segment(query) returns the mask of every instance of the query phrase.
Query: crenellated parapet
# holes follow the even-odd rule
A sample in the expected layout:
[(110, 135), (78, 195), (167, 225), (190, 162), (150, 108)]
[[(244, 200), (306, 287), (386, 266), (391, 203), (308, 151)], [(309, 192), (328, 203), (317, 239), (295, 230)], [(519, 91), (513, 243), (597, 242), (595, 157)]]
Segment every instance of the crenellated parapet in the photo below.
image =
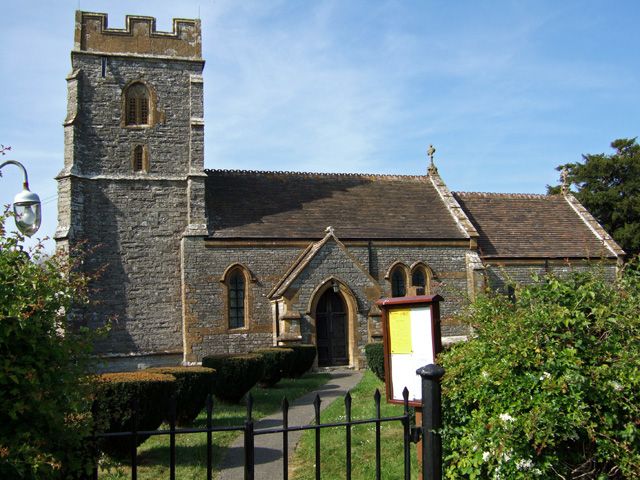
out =
[(199, 19), (173, 19), (173, 32), (156, 31), (156, 19), (152, 17), (127, 15), (124, 29), (108, 28), (108, 14), (77, 11), (76, 16), (74, 50), (99, 54), (145, 55), (201, 60), (202, 55), (201, 42), (201, 24)]

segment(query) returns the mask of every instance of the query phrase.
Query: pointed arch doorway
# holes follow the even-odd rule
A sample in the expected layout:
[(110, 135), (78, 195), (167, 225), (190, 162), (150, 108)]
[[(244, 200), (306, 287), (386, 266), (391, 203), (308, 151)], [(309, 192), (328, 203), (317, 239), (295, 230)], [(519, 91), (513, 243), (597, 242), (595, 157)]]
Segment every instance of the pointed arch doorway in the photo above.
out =
[(318, 367), (328, 366), (349, 365), (348, 344), (348, 315), (346, 302), (341, 294), (336, 292), (332, 288), (328, 288), (318, 300), (315, 311), (316, 329), (316, 337), (318, 356)]

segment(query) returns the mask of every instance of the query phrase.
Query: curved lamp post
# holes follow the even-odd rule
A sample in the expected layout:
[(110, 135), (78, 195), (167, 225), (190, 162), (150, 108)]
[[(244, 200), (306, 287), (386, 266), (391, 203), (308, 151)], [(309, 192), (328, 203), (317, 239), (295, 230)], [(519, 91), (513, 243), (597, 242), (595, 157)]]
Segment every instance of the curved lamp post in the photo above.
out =
[(41, 220), (41, 203), (38, 195), (29, 190), (27, 172), (24, 166), (18, 162), (11, 159), (0, 164), (0, 170), (7, 165), (11, 164), (17, 166), (22, 169), (24, 177), (23, 190), (14, 197), (13, 208), (15, 215), (15, 220), (16, 226), (20, 232), (29, 237), (36, 233), (40, 226)]

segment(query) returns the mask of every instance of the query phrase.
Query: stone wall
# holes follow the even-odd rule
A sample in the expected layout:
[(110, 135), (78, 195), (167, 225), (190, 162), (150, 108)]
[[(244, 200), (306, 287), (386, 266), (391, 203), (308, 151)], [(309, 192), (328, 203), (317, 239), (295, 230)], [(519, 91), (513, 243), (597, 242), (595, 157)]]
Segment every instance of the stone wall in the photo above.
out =
[[(303, 251), (301, 247), (271, 245), (239, 247), (218, 242), (218, 246), (205, 248), (202, 240), (184, 240), (183, 246), (185, 293), (185, 358), (189, 361), (197, 361), (206, 354), (249, 351), (259, 347), (273, 345), (275, 341), (275, 326), (269, 293)], [(435, 274), (433, 291), (446, 297), (442, 307), (444, 321), (443, 334), (467, 333), (466, 327), (459, 326), (450, 321), (466, 299), (465, 247), (397, 247), (375, 246), (370, 253), (367, 246), (346, 247), (351, 258), (336, 254), (335, 243), (317, 255), (291, 286), (295, 291), (290, 305), (302, 315), (301, 326), (304, 341), (312, 340), (313, 320), (306, 313), (315, 291), (330, 276), (341, 279), (355, 295), (358, 305), (357, 331), (353, 348), (360, 351), (369, 339), (368, 313), (374, 299), (371, 292), (374, 288), (383, 295), (390, 295), (390, 282), (383, 277), (394, 262), (401, 261), (410, 266), (419, 260), (432, 268)], [(245, 329), (228, 330), (226, 320), (225, 288), (221, 280), (226, 269), (233, 264), (240, 264), (247, 268), (255, 279), (247, 285), (250, 309), (248, 324)], [(373, 287), (367, 276), (370, 270), (377, 285)], [(353, 265), (353, 258), (360, 264), (360, 270)], [(370, 266), (370, 258), (376, 263)]]

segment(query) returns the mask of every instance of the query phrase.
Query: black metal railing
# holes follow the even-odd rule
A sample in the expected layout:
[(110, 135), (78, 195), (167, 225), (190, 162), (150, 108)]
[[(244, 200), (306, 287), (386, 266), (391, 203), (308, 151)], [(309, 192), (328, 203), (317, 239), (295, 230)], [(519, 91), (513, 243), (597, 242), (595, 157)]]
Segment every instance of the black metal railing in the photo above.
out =
[[(352, 449), (352, 426), (370, 424), (375, 424), (376, 479), (381, 479), (381, 423), (399, 421), (403, 426), (404, 478), (410, 480), (411, 457), (410, 453), (411, 433), (411, 415), (408, 404), (408, 391), (404, 389), (404, 409), (402, 415), (385, 417), (381, 417), (381, 394), (377, 389), (374, 395), (376, 417), (365, 419), (352, 419), (352, 399), (349, 393), (344, 396), (345, 410), (345, 421), (339, 422), (321, 423), (321, 398), (317, 394), (314, 400), (315, 420), (313, 424), (291, 426), (288, 419), (289, 411), (289, 401), (284, 397), (282, 404), (282, 427), (256, 428), (253, 412), (253, 397), (248, 395), (246, 415), (243, 425), (229, 426), (218, 426), (213, 424), (213, 401), (210, 395), (206, 403), (206, 428), (176, 428), (176, 407), (175, 398), (171, 402), (169, 420), (169, 428), (151, 431), (137, 431), (139, 411), (137, 403), (133, 407), (133, 430), (128, 432), (114, 432), (96, 433), (92, 436), (95, 444), (99, 438), (128, 437), (130, 445), (131, 479), (136, 480), (138, 471), (137, 442), (139, 436), (169, 436), (169, 480), (176, 480), (176, 437), (180, 435), (200, 433), (207, 433), (206, 450), (206, 479), (211, 480), (213, 476), (213, 437), (215, 432), (241, 431), (244, 435), (244, 479), (253, 480), (255, 475), (255, 451), (254, 444), (256, 435), (282, 434), (282, 480), (288, 480), (288, 457), (289, 433), (310, 430), (315, 430), (315, 471), (316, 479), (321, 479), (321, 430), (329, 428), (344, 428), (346, 457), (345, 478), (350, 480), (352, 475), (351, 453)], [(92, 477), (97, 480), (99, 476), (99, 470), (96, 464)]]

